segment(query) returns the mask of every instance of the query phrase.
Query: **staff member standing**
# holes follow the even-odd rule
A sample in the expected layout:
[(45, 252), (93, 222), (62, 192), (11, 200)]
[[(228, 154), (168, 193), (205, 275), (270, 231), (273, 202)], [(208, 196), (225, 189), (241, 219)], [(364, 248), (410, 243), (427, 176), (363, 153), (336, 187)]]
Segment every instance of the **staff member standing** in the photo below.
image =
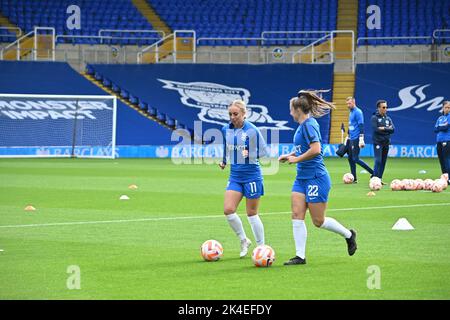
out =
[(357, 183), (356, 164), (358, 164), (362, 167), (372, 175), (373, 175), (373, 171), (364, 161), (359, 158), (360, 148), (365, 148), (364, 135), (364, 119), (362, 110), (357, 107), (355, 101), (354, 97), (349, 97), (345, 100), (350, 111), (349, 118), (349, 125), (348, 130), (349, 138), (346, 143), (347, 143), (348, 153), (348, 161), (350, 166), (351, 172), (354, 178), (354, 182), (352, 183)]
[(435, 126), (435, 130), (434, 130), (437, 134), (436, 138), (437, 144), (437, 151), (442, 173), (450, 174), (450, 101), (444, 101), (443, 105), (442, 114), (438, 119)]
[[(381, 180), (383, 175), (388, 155), (391, 134), (393, 134), (395, 129), (392, 119), (387, 115), (387, 102), (384, 100), (378, 100), (376, 104), (377, 110), (371, 118), (371, 123), (373, 131), (372, 140), (373, 138), (374, 155), (375, 159), (374, 170), (373, 176), (379, 177)], [(382, 184), (386, 184), (383, 181)]]

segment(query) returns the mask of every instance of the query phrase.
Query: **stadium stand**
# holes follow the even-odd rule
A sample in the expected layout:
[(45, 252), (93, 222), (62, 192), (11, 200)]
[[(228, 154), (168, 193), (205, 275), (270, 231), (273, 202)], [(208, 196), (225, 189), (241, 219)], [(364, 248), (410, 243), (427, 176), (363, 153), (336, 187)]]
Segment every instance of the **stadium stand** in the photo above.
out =
[[(2, 75), (0, 78), (0, 89), (1, 93), (27, 94), (53, 94), (76, 95), (106, 95), (104, 91), (94, 85), (72, 69), (67, 63), (53, 62), (20, 62), (0, 61), (0, 68)], [(149, 120), (118, 100), (117, 103), (117, 145), (149, 145), (170, 144), (171, 138), (171, 131), (153, 121)]]
[[(178, 64), (195, 60), (181, 57), (181, 49), (174, 49), (175, 39), (147, 52), (152, 59), (139, 59), (142, 48), (127, 45), (144, 45), (155, 41), (144, 39), (147, 35), (138, 31), (131, 36), (141, 39), (130, 39), (126, 33), (120, 31), (103, 34), (115, 37), (97, 46), (100, 40), (93, 38), (74, 38), (70, 36), (97, 36), (100, 29), (153, 30), (148, 15), (155, 14), (171, 32), (179, 29), (195, 30), (197, 39), (203, 38), (196, 49), (196, 62), (207, 63), (243, 64), (264, 63), (268, 69), (277, 69), (266, 64), (286, 64), (286, 70), (296, 70), (299, 61), (315, 64), (326, 64), (323, 85), (313, 83), (306, 85), (293, 81), (293, 87), (323, 88), (332, 89), (329, 99), (336, 102), (338, 110), (334, 111), (330, 132), (329, 118), (322, 124), (324, 140), (336, 143), (340, 141), (340, 126), (347, 118), (347, 109), (344, 103), (345, 96), (355, 95), (355, 75), (356, 63), (370, 63), (378, 59), (391, 60), (388, 45), (393, 45), (397, 62), (402, 59), (408, 61), (409, 56), (419, 62), (434, 62), (449, 61), (449, 48), (428, 45), (448, 42), (445, 36), (437, 40), (432, 38), (433, 30), (449, 28), (450, 0), (421, 1), (415, 0), (296, 0), (249, 0), (245, 1), (233, 0), (119, 0), (115, 1), (63, 0), (0, 0), (0, 13), (26, 33), (36, 25), (54, 27), (57, 35), (64, 35), (70, 38), (56, 38), (61, 45), (56, 48), (56, 60), (69, 61), (72, 67), (83, 73), (86, 64), (87, 78), (109, 93), (117, 95), (129, 112), (140, 113), (169, 128), (186, 128), (192, 132), (194, 119), (198, 119), (198, 110), (192, 109), (191, 115), (185, 118), (148, 93), (148, 83), (157, 79), (155, 70), (167, 70), (174, 80), (196, 82), (199, 78), (184, 78), (184, 73), (197, 74), (196, 66), (189, 67)], [(310, 43), (322, 35), (297, 32), (357, 30), (360, 41), (346, 51), (338, 44), (346, 38), (338, 34), (335, 38), (314, 46)], [(74, 4), (81, 6), (82, 30), (69, 30), (66, 25), (67, 7)], [(382, 11), (382, 29), (370, 31), (365, 24), (369, 14), (365, 11), (369, 5), (378, 5)], [(98, 64), (172, 62), (178, 65), (150, 67), (131, 65), (112, 66)], [(29, 38), (30, 49), (21, 44), (22, 60), (34, 59), (31, 53), (34, 40)], [(10, 42), (14, 32), (0, 28), (0, 41)], [(259, 104), (268, 106), (277, 114), (276, 108), (285, 102), (270, 103), (262, 99)], [(298, 51), (297, 45), (309, 45), (309, 49), (297, 56), (299, 60), (293, 60)], [(305, 71), (299, 67), (300, 74), (321, 72), (318, 67)], [(201, 81), (209, 80), (215, 83), (226, 83), (221, 79), (204, 77)], [(285, 84), (281, 75), (276, 76), (273, 85)], [(13, 45), (8, 53), (15, 61), (16, 53)], [(241, 75), (243, 69), (252, 67), (235, 66)], [(136, 84), (135, 74), (140, 74), (141, 83)], [(405, 45), (414, 45), (414, 50), (401, 48)], [(177, 107), (185, 107), (180, 104), (180, 97), (176, 96)], [(212, 72), (222, 72), (218, 65)], [(289, 119), (288, 115), (283, 115), (277, 119)], [(63, 45), (63, 41), (78, 45)], [(166, 50), (167, 59), (161, 54)], [(246, 48), (239, 48), (234, 46), (251, 46)], [(381, 54), (375, 50), (387, 51)], [(192, 48), (190, 55), (195, 56)]]
[[(313, 31), (336, 30), (337, 0), (303, 0), (293, 1), (271, 0), (260, 1), (256, 0), (241, 1), (237, 0), (226, 1), (216, 0), (203, 1), (199, 0), (175, 0), (171, 1), (157, 0), (150, 0), (149, 2), (167, 24), (174, 30), (195, 30), (198, 38), (204, 37), (209, 38), (260, 38), (263, 31)], [(281, 33), (268, 36), (271, 40), (265, 44), (276, 45), (294, 45), (307, 44), (313, 41), (304, 38), (312, 37), (305, 34), (289, 34)], [(245, 40), (233, 41), (229, 39), (211, 40), (200, 43), (202, 45), (260, 45), (258, 40)]]
[[(403, 45), (432, 44), (433, 31), (437, 29), (450, 29), (450, 0), (444, 0), (422, 1), (416, 0), (359, 0), (358, 28), (358, 37), (372, 39), (361, 39), (357, 45)], [(380, 29), (369, 29), (366, 25), (366, 19), (367, 15), (366, 10), (368, 5), (378, 5), (382, 14)], [(442, 39), (438, 42), (444, 42), (446, 39)], [(397, 37), (392, 39), (385, 39), (385, 38)], [(383, 39), (374, 39), (374, 37), (381, 38)]]
[[(0, 12), (12, 22), (18, 26), (26, 33), (32, 31), (34, 26), (49, 27), (54, 27), (57, 35), (96, 36), (101, 29), (128, 30), (152, 30), (151, 24), (144, 18), (133, 4), (128, 0), (117, 0), (113, 1), (105, 0), (92, 1), (88, 0), (60, 0), (62, 1), (46, 0), (39, 1), (31, 0), (0, 0)], [(130, 33), (111, 33), (105, 32), (104, 35), (110, 35), (115, 37), (109, 40), (111, 44), (128, 45), (146, 45), (156, 41), (148, 38), (148, 33), (138, 32), (134, 33), (131, 38)], [(81, 30), (68, 30), (66, 23), (68, 15), (66, 11), (70, 5), (76, 5), (83, 9), (81, 11)], [(89, 38), (58, 38), (59, 43), (65, 42), (81, 44), (94, 44), (99, 43), (99, 39)], [(126, 36), (130, 39), (117, 39), (122, 36)]]

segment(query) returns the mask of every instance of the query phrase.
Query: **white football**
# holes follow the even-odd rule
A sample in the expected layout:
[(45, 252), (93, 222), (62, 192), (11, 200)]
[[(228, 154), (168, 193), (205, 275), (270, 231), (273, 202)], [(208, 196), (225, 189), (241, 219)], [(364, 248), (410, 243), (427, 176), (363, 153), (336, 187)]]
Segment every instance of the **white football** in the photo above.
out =
[(444, 184), (443, 180), (440, 179), (436, 179), (434, 182), (433, 187), (432, 185), (431, 191), (437, 193), (442, 192), (444, 189)]
[(411, 179), (403, 179), (403, 189), (409, 191), (416, 190), (416, 185), (415, 180)]
[(252, 260), (255, 266), (260, 267), (270, 267), (275, 260), (275, 251), (270, 246), (266, 245), (259, 245), (253, 250), (252, 255)]
[(431, 179), (425, 179), (424, 182), (424, 190), (431, 190), (434, 183), (435, 182)]
[(416, 190), (423, 190), (425, 186), (424, 180), (422, 179), (415, 179), (416, 186)]
[(350, 173), (345, 173), (343, 177), (343, 182), (346, 184), (351, 184), (354, 180), (354, 176)]
[(395, 179), (391, 182), (390, 186), (393, 191), (399, 191), (403, 189), (403, 186), (401, 180), (397, 179)]
[(369, 188), (373, 191), (377, 191), (381, 189), (382, 187), (382, 183), (380, 178), (378, 177), (372, 177), (369, 182)]
[(221, 244), (216, 240), (212, 240), (212, 239), (204, 242), (201, 247), (201, 256), (207, 261), (216, 261), (220, 259), (223, 255), (223, 248)]

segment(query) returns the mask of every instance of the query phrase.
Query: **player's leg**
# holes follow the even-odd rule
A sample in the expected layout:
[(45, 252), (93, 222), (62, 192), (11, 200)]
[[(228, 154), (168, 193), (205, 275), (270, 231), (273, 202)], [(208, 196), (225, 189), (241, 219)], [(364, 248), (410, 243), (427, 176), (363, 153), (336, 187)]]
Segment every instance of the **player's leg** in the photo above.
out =
[(260, 199), (264, 194), (264, 187), (262, 179), (261, 181), (257, 181), (249, 182), (244, 184), (244, 195), (246, 198), (246, 205), (248, 220), (255, 238), (257, 245), (261, 245), (265, 243), (264, 227), (259, 215), (258, 214), (259, 203)]
[(241, 241), (241, 257), (247, 254), (247, 250), (242, 250), (243, 245), (248, 249), (247, 241), (249, 241), (244, 230), (242, 222), (240, 218), (236, 212), (238, 206), (243, 197), (243, 189), (241, 185), (237, 183), (229, 182), (224, 198), (224, 213), (230, 226), (235, 233)]
[(373, 176), (379, 177), (381, 179), (382, 158), (382, 146), (377, 144), (373, 144), (374, 156), (374, 165)]
[(354, 153), (353, 157), (355, 162), (356, 163), (362, 167), (368, 172), (372, 175), (374, 174), (374, 170), (371, 169), (368, 164), (367, 164), (362, 160), (359, 158), (360, 154), (359, 140), (353, 140), (354, 149)]
[(292, 189), (291, 198), (292, 221), (293, 235), (295, 244), (296, 252), (296, 256), (284, 263), (284, 265), (289, 265), (306, 264), (306, 251), (307, 231), (305, 223), (305, 216), (307, 208), (307, 205), (305, 201), (305, 192), (301, 182), (297, 179)]
[(257, 245), (262, 245), (265, 243), (265, 239), (264, 226), (258, 214), (258, 211), (260, 198), (254, 199), (248, 199), (247, 197), (246, 202), (247, 214), (248, 220), (252, 230), (254, 237), (256, 241)]
[[(380, 177), (381, 180), (382, 178), (382, 177), (384, 173), (387, 160), (388, 156), (389, 149), (389, 145), (387, 145), (382, 147), (381, 160)], [(386, 185), (384, 184), (386, 183), (382, 182), (383, 185)]]
[(438, 142), (436, 148), (437, 148), (437, 152), (440, 165), (441, 169), (441, 173), (446, 173), (446, 160), (443, 153), (443, 147), (442, 142)]
[(356, 233), (354, 230), (350, 230), (345, 227), (336, 220), (330, 217), (325, 217), (325, 211), (328, 203), (308, 203), (309, 209), (313, 222), (316, 227), (330, 231), (338, 234), (344, 237), (347, 243), (348, 253), (350, 256), (354, 254), (357, 248), (356, 239)]
[(309, 181), (307, 187), (308, 191), (306, 195), (306, 198), (313, 223), (316, 227), (337, 233), (344, 237), (347, 241), (348, 251), (349, 255), (353, 255), (357, 248), (356, 243), (356, 232), (348, 229), (334, 219), (326, 216), (325, 215), (328, 199), (329, 192), (331, 188), (331, 180), (328, 174)]
[(357, 182), (356, 167), (356, 163), (354, 159), (354, 153), (353, 144), (351, 140), (349, 139), (347, 143), (348, 143), (348, 160), (351, 172), (354, 178), (354, 182), (356, 183)]
[[(445, 141), (447, 142), (442, 143), (442, 148), (444, 167), (444, 172), (442, 173), (446, 173), (450, 175), (450, 141)], [(450, 182), (450, 178), (449, 176), (449, 180)]]

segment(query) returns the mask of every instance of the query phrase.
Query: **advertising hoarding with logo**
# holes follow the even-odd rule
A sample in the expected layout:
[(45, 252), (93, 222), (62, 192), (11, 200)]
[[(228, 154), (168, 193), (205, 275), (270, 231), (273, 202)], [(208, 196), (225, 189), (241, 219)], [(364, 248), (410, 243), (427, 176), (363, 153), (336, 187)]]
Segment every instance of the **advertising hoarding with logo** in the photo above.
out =
[(392, 144), (405, 145), (434, 145), (436, 135), (433, 130), (437, 119), (441, 114), (443, 101), (449, 100), (450, 88), (450, 63), (424, 63), (422, 64), (361, 64), (357, 66), (355, 89), (356, 104), (363, 110), (365, 119), (366, 143), (372, 143), (372, 129), (370, 123), (370, 119), (376, 108), (377, 100), (387, 100), (388, 114), (393, 120), (395, 127), (395, 131), (391, 138)]

